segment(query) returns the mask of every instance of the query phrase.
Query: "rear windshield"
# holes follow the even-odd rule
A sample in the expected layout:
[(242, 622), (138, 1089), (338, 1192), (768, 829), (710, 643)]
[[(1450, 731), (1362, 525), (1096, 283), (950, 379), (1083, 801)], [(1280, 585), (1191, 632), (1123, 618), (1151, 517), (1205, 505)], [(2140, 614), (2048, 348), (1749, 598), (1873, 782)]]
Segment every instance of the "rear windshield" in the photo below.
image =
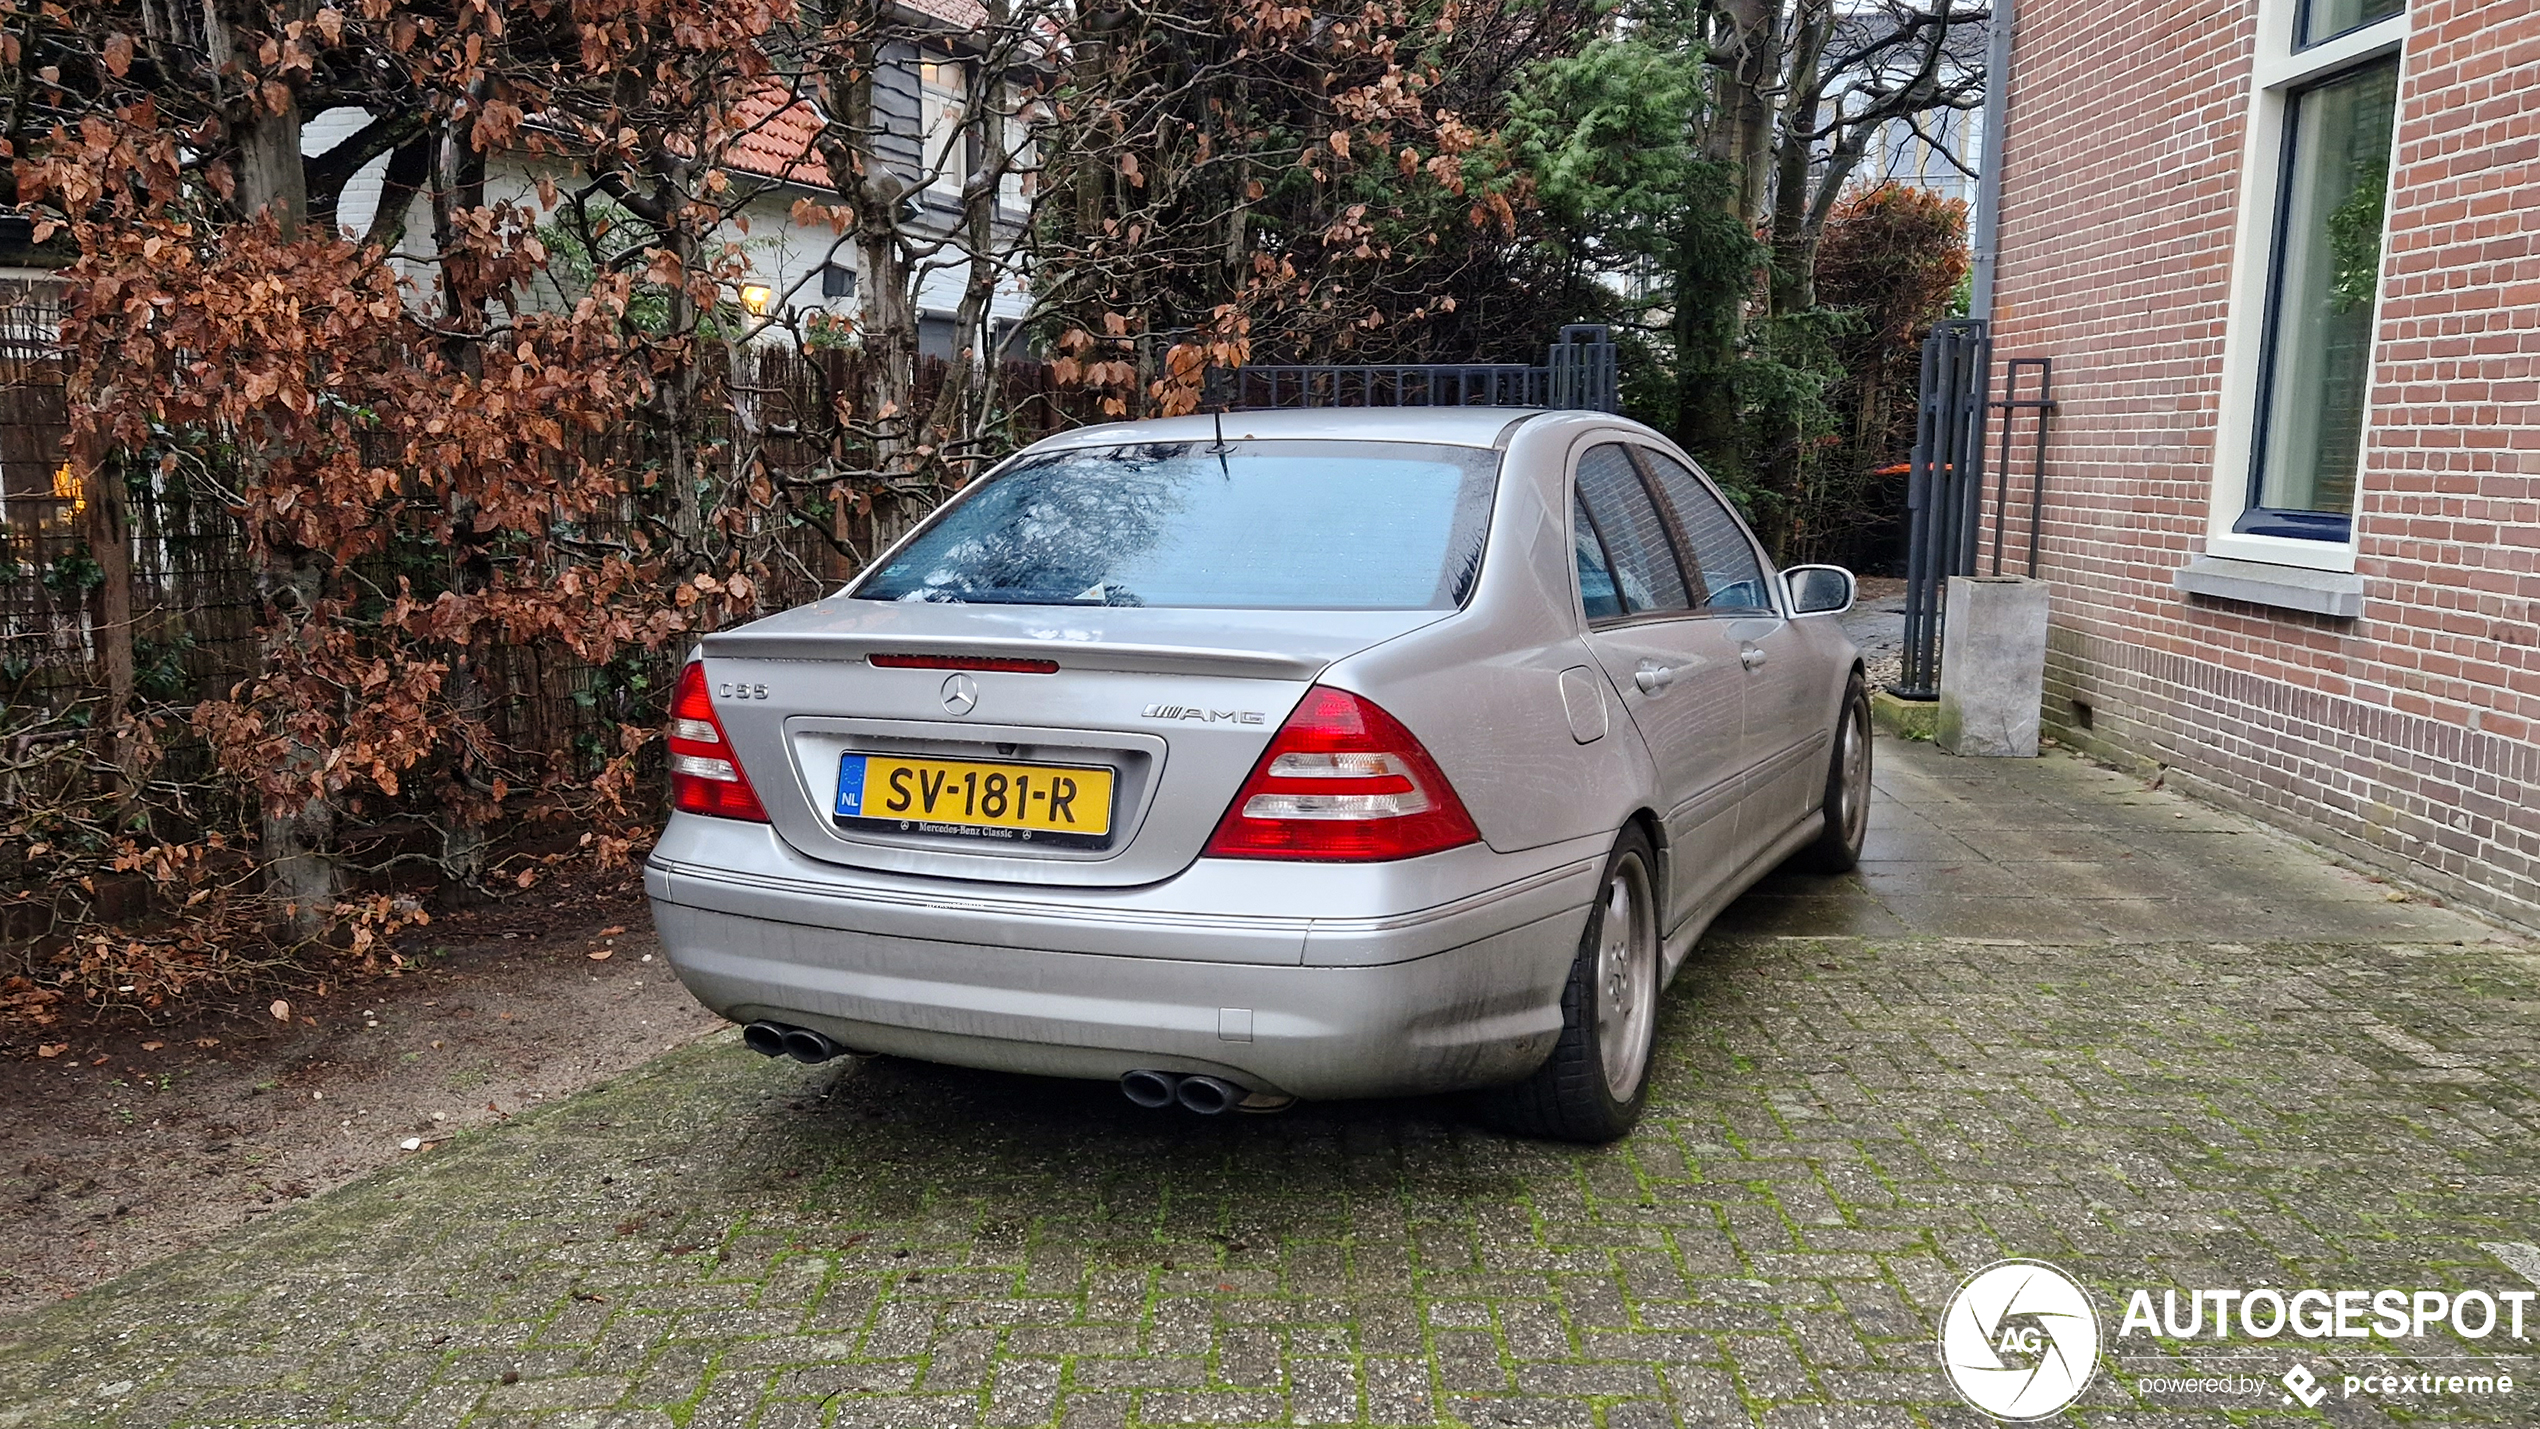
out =
[(859, 599), (956, 603), (1278, 609), (1433, 609), (1460, 606), (1478, 569), (1498, 463), (1498, 452), (1426, 444), (1299, 441), (1138, 445), (1065, 451), (1016, 463), (969, 492), (852, 592)]

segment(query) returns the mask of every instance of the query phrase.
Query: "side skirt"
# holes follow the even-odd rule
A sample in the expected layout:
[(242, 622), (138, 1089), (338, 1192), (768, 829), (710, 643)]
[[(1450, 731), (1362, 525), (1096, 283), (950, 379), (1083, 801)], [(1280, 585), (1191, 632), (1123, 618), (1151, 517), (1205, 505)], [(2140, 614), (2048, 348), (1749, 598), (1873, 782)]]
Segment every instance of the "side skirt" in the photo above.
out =
[(1825, 825), (1822, 810), (1806, 815), (1729, 879), (1722, 882), (1710, 897), (1700, 904), (1665, 937), (1662, 952), (1662, 988), (1672, 982), (1696, 944), (1719, 913), (1786, 860), (1820, 836)]

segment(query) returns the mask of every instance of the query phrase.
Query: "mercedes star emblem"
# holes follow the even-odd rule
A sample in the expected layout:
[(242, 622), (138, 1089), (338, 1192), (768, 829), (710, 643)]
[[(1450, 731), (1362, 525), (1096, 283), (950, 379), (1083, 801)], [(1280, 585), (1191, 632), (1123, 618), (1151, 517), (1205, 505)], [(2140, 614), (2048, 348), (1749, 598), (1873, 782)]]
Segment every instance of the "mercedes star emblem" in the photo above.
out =
[(942, 703), (947, 712), (956, 716), (966, 715), (976, 706), (978, 699), (978, 687), (974, 679), (966, 674), (955, 673), (947, 678), (941, 688)]

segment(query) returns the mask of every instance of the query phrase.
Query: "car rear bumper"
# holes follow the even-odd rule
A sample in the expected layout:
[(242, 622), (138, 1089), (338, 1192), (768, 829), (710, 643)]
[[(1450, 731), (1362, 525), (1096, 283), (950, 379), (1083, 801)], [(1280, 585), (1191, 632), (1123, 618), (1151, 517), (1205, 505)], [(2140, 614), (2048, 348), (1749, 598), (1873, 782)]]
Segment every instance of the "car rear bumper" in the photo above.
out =
[[(1319, 1098), (1413, 1094), (1503, 1083), (1525, 1076), (1548, 1054), (1560, 1028), (1560, 993), (1582, 933), (1599, 863), (1573, 857), (1495, 890), (1409, 913), (1341, 919), (1158, 915), (1118, 927), (1123, 952), (1089, 951), (1100, 930), (1019, 912), (1068, 904), (866, 901), (851, 887), (781, 892), (656, 858), (647, 870), (657, 926), (675, 972), (704, 1004), (734, 1021), (769, 1020), (812, 1028), (853, 1049), (1022, 1073), (1108, 1079), (1138, 1068), (1218, 1075), (1259, 1090)], [(1350, 966), (1306, 966), (1320, 928)], [(1063, 939), (1021, 937), (1045, 923), (1066, 928)], [(1179, 944), (1185, 956), (1157, 956), (1157, 943)]]

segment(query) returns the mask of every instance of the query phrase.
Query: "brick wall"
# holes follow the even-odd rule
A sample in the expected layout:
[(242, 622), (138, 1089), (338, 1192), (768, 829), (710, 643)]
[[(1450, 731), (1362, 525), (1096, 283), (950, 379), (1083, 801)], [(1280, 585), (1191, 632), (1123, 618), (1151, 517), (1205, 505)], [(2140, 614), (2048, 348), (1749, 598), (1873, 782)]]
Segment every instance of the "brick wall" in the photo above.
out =
[(2061, 735), (2119, 759), (2167, 766), (2171, 780), (2525, 924), (2540, 925), (2540, 10), (2529, 0), (2418, 0), (2403, 65), (2381, 320), (2357, 527), (2364, 614), (2351, 622), (2179, 595), (2170, 577), (2205, 544), (2226, 305), (2255, 26), (2251, 0), (2037, 0), (2020, 14), (2005, 159), (1996, 354), (2053, 356), (2058, 384), (2041, 573), (2055, 584), (2047, 721)]

